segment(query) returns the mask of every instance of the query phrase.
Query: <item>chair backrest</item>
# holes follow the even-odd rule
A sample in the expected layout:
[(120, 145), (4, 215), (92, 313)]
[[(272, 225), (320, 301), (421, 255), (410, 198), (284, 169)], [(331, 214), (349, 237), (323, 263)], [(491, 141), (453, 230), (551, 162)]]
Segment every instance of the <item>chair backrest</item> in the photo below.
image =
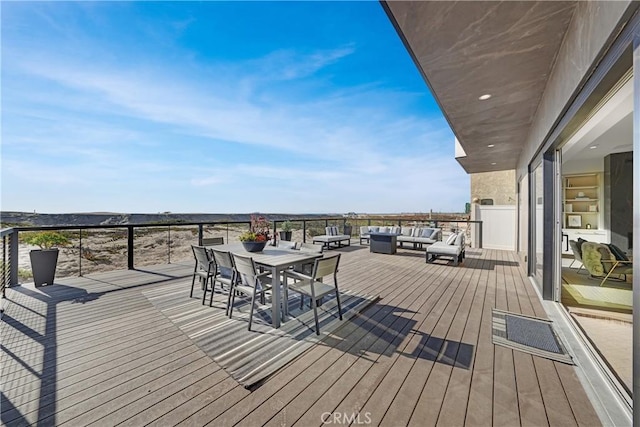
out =
[(465, 236), (464, 232), (458, 232), (455, 240), (454, 245), (459, 247), (462, 248), (465, 246)]
[(205, 270), (209, 270), (209, 265), (212, 260), (209, 255), (205, 247), (201, 246), (192, 245), (192, 248), (198, 267)]
[(214, 259), (216, 263), (219, 267), (224, 268), (233, 269), (234, 265), (233, 260), (229, 252), (213, 249), (211, 250)]
[(312, 275), (314, 279), (318, 279), (330, 275), (335, 275), (338, 270), (338, 266), (341, 254), (337, 254), (332, 256), (318, 259), (315, 262)]
[(364, 235), (369, 234), (369, 230), (368, 226), (360, 226), (360, 235)]
[(301, 251), (306, 252), (319, 253), (323, 253), (324, 247), (323, 245), (304, 242), (302, 242), (300, 248)]
[(221, 245), (224, 244), (224, 238), (222, 237), (214, 237), (210, 238), (202, 238), (202, 245), (205, 246)]
[(573, 252), (574, 258), (576, 260), (580, 262), (582, 262), (582, 252), (578, 245), (578, 243), (574, 240), (569, 240), (569, 244)]
[(296, 242), (284, 240), (278, 240), (277, 242), (277, 246), (278, 248), (289, 249), (297, 249), (297, 247), (298, 243)]
[(250, 279), (255, 279), (257, 275), (254, 261), (251, 257), (247, 257), (234, 254), (232, 254), (233, 260), (235, 267), (236, 271), (241, 275), (245, 276)]

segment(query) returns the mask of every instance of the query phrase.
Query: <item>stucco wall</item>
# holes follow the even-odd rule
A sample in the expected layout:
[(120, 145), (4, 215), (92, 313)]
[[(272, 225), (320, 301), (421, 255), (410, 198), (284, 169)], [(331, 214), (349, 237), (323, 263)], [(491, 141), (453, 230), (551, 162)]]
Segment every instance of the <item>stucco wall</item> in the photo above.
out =
[(470, 174), (471, 184), (471, 201), (485, 199), (494, 199), (494, 205), (516, 205), (516, 191), (515, 170), (507, 170), (505, 171), (499, 171)]
[(521, 177), (527, 173), (527, 167), (537, 150), (568, 103), (603, 48), (612, 35), (612, 29), (615, 28), (632, 1), (579, 1), (563, 43), (558, 53), (557, 59), (536, 114), (523, 150), (518, 162), (517, 176)]

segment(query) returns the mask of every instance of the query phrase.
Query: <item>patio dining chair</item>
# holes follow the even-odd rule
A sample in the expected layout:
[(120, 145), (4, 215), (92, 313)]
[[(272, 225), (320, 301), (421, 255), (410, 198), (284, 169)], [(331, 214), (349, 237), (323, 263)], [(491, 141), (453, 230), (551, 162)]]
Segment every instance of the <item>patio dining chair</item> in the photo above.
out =
[[(335, 292), (338, 309), (339, 319), (342, 320), (342, 313), (338, 285), (337, 276), (340, 254), (328, 257), (316, 259), (310, 276), (296, 271), (286, 271), (284, 274), (288, 289), (300, 294), (302, 307), (304, 303), (303, 299), (305, 295), (310, 297), (313, 310), (316, 330), (316, 335), (320, 335), (320, 328), (317, 309), (318, 305), (318, 300), (327, 295)], [(322, 282), (322, 278), (326, 276), (333, 276), (333, 284)], [(292, 278), (292, 282), (288, 283), (288, 278)]]
[[(222, 290), (225, 284), (229, 289), (226, 310), (226, 314), (228, 315), (231, 298), (231, 293), (236, 276), (234, 266), (233, 259), (230, 253), (228, 252), (215, 249), (211, 249), (212, 255), (217, 267), (216, 273), (214, 275), (210, 300), (209, 306), (212, 306), (215, 283), (220, 283), (221, 288)], [(204, 304), (206, 293), (205, 289), (205, 295), (203, 295), (203, 304)]]
[[(213, 279), (216, 269), (215, 262), (205, 247), (201, 246), (192, 245), (192, 250), (195, 258), (195, 262), (190, 295), (192, 299), (196, 278), (197, 276), (202, 284), (202, 288), (206, 294), (208, 283)], [(213, 281), (212, 286), (213, 288)]]
[(251, 298), (251, 304), (249, 318), (248, 330), (251, 331), (253, 315), (255, 308), (255, 302), (257, 293), (261, 295), (261, 301), (264, 305), (264, 291), (271, 289), (271, 277), (269, 277), (270, 272), (258, 273), (253, 258), (232, 254), (236, 275), (236, 279), (233, 283), (232, 287), (230, 291), (231, 299), (230, 297), (228, 316), (232, 318), (233, 309), (237, 292)]

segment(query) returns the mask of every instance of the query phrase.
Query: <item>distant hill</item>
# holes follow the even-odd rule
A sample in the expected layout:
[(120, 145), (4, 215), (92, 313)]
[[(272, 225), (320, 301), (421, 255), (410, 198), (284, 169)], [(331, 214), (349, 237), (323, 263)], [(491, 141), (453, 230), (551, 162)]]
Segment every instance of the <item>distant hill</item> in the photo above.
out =
[[(12, 226), (57, 226), (115, 225), (140, 224), (166, 222), (204, 222), (227, 221), (249, 221), (252, 214), (206, 214), (202, 213), (186, 214), (169, 213), (143, 214), (134, 213), (130, 214), (118, 213), (80, 213), (58, 214), (45, 214), (25, 212), (15, 212), (0, 212), (0, 221), (3, 227)], [(269, 214), (259, 213), (271, 220), (277, 220), (334, 216), (342, 216), (339, 214), (306, 214), (302, 215), (282, 214)]]

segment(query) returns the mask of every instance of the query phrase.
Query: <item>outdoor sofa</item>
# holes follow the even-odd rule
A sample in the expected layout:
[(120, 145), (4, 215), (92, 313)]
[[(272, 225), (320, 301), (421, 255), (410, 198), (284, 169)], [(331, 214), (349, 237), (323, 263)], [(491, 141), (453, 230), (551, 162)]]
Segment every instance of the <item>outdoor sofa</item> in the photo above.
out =
[[(351, 235), (345, 234), (339, 234), (339, 230), (337, 226), (331, 226), (329, 227), (325, 227), (325, 235), (314, 236), (312, 240), (313, 243), (322, 243), (326, 249), (339, 248), (345, 246), (350, 246)], [(344, 241), (347, 244), (343, 244)]]
[(370, 233), (390, 233), (397, 234), (397, 245), (400, 247), (404, 247), (404, 243), (411, 243), (415, 249), (422, 249), (424, 245), (431, 245), (441, 240), (442, 232), (440, 228), (422, 227), (406, 227), (392, 226), (388, 227), (382, 226), (362, 226), (360, 229), (360, 245), (364, 242), (369, 243), (370, 237)]

